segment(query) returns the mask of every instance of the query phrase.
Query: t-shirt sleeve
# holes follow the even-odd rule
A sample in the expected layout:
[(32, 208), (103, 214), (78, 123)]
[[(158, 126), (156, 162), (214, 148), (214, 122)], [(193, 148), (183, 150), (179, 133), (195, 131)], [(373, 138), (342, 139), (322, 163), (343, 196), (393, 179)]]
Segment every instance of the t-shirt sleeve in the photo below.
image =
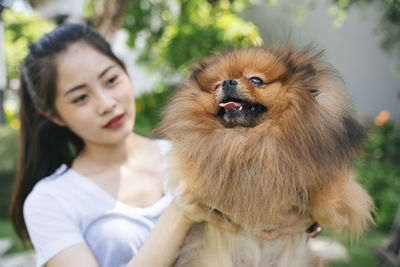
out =
[(161, 139), (157, 139), (158, 145), (159, 145), (160, 153), (161, 154), (163, 167), (165, 171), (165, 176), (163, 182), (163, 188), (164, 192), (169, 194), (173, 194), (169, 188), (167, 184), (168, 176), (168, 154), (172, 148), (172, 142), (168, 141), (170, 140)]
[(170, 140), (162, 139), (158, 139), (157, 141), (159, 145), (160, 151), (161, 154), (164, 159), (170, 151), (172, 147), (172, 142), (168, 141)]
[(25, 201), (23, 210), (24, 218), (31, 241), (35, 249), (36, 255), (37, 267), (42, 266), (50, 259), (63, 250), (73, 245), (80, 243), (85, 242), (79, 227), (79, 221), (73, 211), (62, 205), (58, 199), (50, 194), (42, 192), (33, 191)]

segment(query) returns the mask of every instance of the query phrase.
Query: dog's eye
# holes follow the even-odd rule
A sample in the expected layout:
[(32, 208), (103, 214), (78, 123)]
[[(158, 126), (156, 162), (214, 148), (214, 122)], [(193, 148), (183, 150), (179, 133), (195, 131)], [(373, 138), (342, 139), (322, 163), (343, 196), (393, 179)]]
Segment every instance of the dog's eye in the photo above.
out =
[(251, 77), (250, 79), (249, 77), (249, 81), (253, 84), (257, 86), (262, 86), (264, 83), (262, 79), (258, 77)]

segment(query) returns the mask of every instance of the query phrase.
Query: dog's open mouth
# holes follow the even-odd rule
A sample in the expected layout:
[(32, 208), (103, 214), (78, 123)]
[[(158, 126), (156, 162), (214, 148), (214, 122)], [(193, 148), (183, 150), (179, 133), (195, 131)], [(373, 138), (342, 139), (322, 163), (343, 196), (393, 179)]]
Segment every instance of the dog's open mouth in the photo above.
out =
[(251, 127), (255, 125), (257, 117), (261, 114), (267, 111), (267, 108), (261, 104), (243, 99), (229, 97), (222, 100), (219, 104), (219, 111), (217, 115), (220, 117), (226, 127), (233, 127), (238, 126)]

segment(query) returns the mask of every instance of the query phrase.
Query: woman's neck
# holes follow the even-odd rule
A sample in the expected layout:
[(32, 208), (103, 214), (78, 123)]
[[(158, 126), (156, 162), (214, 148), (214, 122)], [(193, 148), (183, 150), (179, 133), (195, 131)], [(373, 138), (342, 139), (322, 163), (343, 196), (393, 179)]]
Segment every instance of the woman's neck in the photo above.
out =
[(85, 144), (85, 148), (83, 150), (77, 158), (77, 160), (85, 163), (85, 164), (102, 166), (105, 167), (118, 167), (129, 161), (129, 159), (133, 157), (137, 151), (140, 143), (142, 143), (139, 141), (144, 139), (144, 137), (131, 133), (122, 141), (116, 144), (108, 145), (89, 144)]

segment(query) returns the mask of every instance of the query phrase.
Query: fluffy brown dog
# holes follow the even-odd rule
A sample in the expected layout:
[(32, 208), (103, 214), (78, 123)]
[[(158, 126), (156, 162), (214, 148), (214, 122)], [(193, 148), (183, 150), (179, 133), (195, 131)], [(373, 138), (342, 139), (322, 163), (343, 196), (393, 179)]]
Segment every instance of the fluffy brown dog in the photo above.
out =
[(176, 264), (178, 266), (320, 266), (320, 260), (313, 256), (307, 246), (306, 233), (282, 236), (275, 240), (266, 242), (250, 234), (262, 230), (271, 230), (290, 225), (318, 222), (325, 228), (337, 231), (347, 230), (359, 235), (372, 220), (371, 213), (373, 206), (370, 196), (350, 177), (350, 164), (364, 136), (362, 127), (354, 118), (350, 102), (340, 85), (340, 80), (334, 70), (321, 60), (321, 53), (314, 53), (311, 48), (296, 51), (291, 48), (252, 48), (241, 50), (235, 50), (204, 59), (195, 64), (190, 77), (175, 94), (168, 105), (158, 132), (174, 143), (170, 154), (171, 170), (169, 185), (175, 190), (183, 203), (202, 203), (217, 210), (246, 230), (246, 234), (232, 234), (206, 222), (192, 228)]

